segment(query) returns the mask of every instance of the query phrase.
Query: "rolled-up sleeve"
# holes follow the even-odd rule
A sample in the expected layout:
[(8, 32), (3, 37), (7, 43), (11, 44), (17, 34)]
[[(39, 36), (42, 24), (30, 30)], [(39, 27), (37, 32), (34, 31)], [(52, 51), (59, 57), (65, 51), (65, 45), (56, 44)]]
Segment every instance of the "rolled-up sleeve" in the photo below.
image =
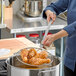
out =
[(57, 15), (58, 15), (62, 12), (66, 10), (68, 6), (69, 0), (59, 0), (54, 3), (52, 3), (45, 8), (43, 12), (43, 18), (47, 18), (46, 17), (45, 11), (47, 10), (50, 10), (56, 14)]
[(69, 38), (70, 37), (74, 34), (76, 33), (76, 21), (63, 28), (63, 30), (65, 30), (68, 34)]

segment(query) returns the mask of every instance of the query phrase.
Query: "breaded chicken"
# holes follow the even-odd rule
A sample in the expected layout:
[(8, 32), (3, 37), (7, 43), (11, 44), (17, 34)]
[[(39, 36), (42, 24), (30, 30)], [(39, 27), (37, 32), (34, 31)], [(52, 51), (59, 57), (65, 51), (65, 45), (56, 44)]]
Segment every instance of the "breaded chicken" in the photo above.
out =
[(28, 55), (28, 59), (29, 59), (37, 55), (37, 51), (33, 48), (31, 50), (30, 48)]
[(45, 63), (50, 63), (52, 61), (48, 58), (46, 57), (48, 57), (48, 53), (45, 51), (41, 51), (40, 53), (36, 53), (38, 52), (33, 48), (29, 50), (25, 49), (23, 49), (20, 54), (21, 54), (21, 57), (24, 62), (32, 65), (41, 65)]
[(41, 51), (39, 54), (39, 58), (44, 59), (48, 57), (48, 53), (45, 51)]
[(30, 61), (27, 63), (34, 65), (41, 65), (45, 63), (50, 63), (51, 60), (50, 59), (46, 59), (36, 58), (34, 57), (28, 60)]
[(27, 49), (23, 49), (20, 53), (22, 59), (26, 64), (28, 60), (27, 58), (28, 54), (29, 51)]

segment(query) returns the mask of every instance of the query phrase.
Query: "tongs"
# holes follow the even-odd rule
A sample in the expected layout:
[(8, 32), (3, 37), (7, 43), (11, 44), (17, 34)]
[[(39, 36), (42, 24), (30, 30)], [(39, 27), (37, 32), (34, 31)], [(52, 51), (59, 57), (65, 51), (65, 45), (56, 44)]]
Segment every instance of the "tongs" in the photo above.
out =
[(49, 31), (51, 24), (51, 20), (48, 24), (48, 25), (45, 31), (45, 34), (41, 42), (40, 47), (41, 48), (43, 48), (44, 47), (43, 42), (45, 39)]

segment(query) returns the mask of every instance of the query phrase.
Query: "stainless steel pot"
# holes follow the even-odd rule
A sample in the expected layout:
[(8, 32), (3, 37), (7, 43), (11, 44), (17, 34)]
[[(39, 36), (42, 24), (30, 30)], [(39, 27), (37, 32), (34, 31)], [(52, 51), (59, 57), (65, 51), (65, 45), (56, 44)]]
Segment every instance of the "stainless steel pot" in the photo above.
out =
[(43, 1), (41, 0), (25, 0), (25, 14), (29, 16), (36, 17), (36, 16), (40, 16), (41, 12), (42, 14), (43, 6)]
[(6, 60), (7, 65), (7, 69), (8, 73), (7, 71), (8, 75), (9, 76), (59, 76), (59, 71), (60, 59), (54, 56), (53, 57), (53, 62), (51, 66), (47, 67), (48, 66), (40, 67), (41, 68), (27, 66), (23, 64), (17, 60), (16, 56), (13, 56), (11, 57)]

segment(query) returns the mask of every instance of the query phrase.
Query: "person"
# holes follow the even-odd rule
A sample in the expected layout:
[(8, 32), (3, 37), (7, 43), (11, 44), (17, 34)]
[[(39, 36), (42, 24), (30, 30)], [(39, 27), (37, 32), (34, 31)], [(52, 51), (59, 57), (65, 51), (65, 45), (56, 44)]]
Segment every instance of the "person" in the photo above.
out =
[(46, 7), (43, 11), (43, 18), (46, 18), (49, 24), (49, 22), (52, 18), (52, 24), (53, 24), (56, 18), (56, 16), (63, 12), (67, 10), (67, 26), (65, 27), (60, 31), (52, 35), (48, 35), (43, 42), (44, 45), (49, 46), (51, 45), (51, 43), (58, 39), (62, 37), (67, 37), (66, 41), (66, 45), (64, 57), (64, 76), (76, 76), (76, 0), (57, 0), (56, 2), (52, 3)]

